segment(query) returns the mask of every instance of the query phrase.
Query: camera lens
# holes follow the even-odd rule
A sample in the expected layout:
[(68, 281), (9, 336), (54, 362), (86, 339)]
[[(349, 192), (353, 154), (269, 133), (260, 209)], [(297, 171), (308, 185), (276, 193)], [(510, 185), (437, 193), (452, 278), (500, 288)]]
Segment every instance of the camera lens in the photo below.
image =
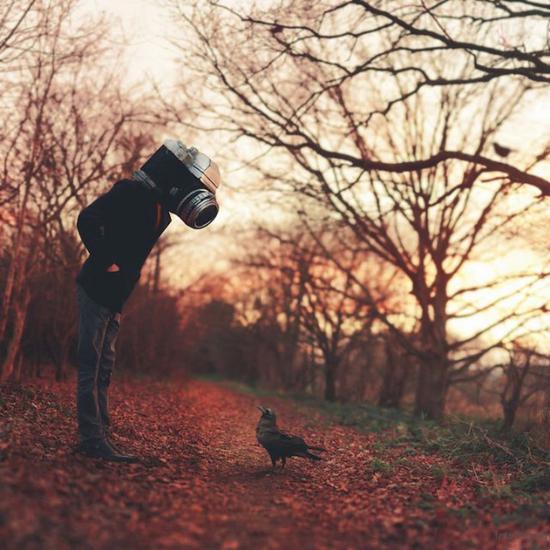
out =
[(179, 201), (175, 211), (180, 218), (189, 226), (196, 229), (202, 228), (210, 224), (215, 218), (219, 209), (217, 202), (214, 195), (205, 189), (199, 189), (187, 194)]
[(198, 229), (206, 226), (210, 224), (214, 220), (218, 213), (218, 207), (213, 205), (205, 207), (198, 215), (196, 219), (194, 227)]

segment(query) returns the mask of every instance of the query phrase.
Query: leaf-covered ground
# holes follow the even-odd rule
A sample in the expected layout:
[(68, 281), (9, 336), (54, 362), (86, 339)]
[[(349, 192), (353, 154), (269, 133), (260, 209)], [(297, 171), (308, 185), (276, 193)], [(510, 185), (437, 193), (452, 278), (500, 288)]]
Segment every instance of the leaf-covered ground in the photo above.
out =
[(546, 509), (513, 498), (499, 497), (479, 490), (481, 477), (492, 473), (460, 468), (440, 458), (400, 445), (384, 445), (385, 434), (361, 434), (348, 427), (331, 424), (326, 418), (284, 399), (262, 398), (262, 404), (276, 408), (281, 428), (304, 435), (309, 442), (323, 444), (328, 450), (324, 462), (312, 463), (292, 458), (284, 471), (273, 472), (267, 455), (254, 439), (260, 398), (205, 381), (159, 383), (118, 381), (113, 388), (113, 408), (119, 444), (144, 458), (141, 464), (116, 465), (93, 461), (71, 453), (75, 440), (73, 384), (0, 388), (0, 539), (2, 548), (111, 548), (259, 548), (362, 548), (550, 548), (550, 524)]

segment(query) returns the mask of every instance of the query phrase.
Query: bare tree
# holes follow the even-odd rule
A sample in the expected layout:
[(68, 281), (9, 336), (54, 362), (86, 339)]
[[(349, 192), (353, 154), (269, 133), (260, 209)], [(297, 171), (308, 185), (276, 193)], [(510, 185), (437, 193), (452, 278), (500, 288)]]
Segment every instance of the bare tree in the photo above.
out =
[[(426, 170), (453, 160), (504, 176), (509, 183), (518, 182), (533, 186), (545, 195), (550, 194), (550, 182), (532, 170), (550, 154), (548, 143), (537, 144), (522, 151), (523, 160), (509, 162), (509, 149), (504, 146), (477, 151), (473, 146), (458, 150), (447, 143), (439, 149), (405, 158), (390, 158), (372, 145), (378, 124), (395, 106), (418, 93), (453, 87), (474, 87), (498, 80), (508, 85), (512, 78), (523, 79), (529, 87), (548, 82), (548, 37), (544, 35), (549, 9), (542, 4), (513, 12), (511, 2), (446, 0), (427, 8), (426, 2), (403, 6), (396, 11), (391, 2), (343, 2), (338, 4), (287, 2), (270, 9), (251, 9), (241, 12), (221, 2), (211, 2), (211, 10), (187, 10), (175, 0), (179, 18), (198, 39), (181, 47), (202, 76), (196, 83), (209, 81), (212, 91), (225, 89), (225, 109), (208, 94), (201, 93), (191, 85), (182, 92), (199, 100), (200, 110), (213, 127), (226, 129), (229, 135), (246, 137), (274, 148), (292, 149), (298, 154), (311, 155), (360, 170), (402, 173)], [(316, 106), (318, 112), (328, 96), (350, 90), (362, 98), (360, 110), (352, 109), (347, 139), (337, 146), (330, 140), (320, 138), (314, 127)], [(493, 42), (501, 36), (492, 28), (502, 24), (501, 16), (512, 26), (496, 47)], [(372, 84), (383, 93), (374, 103), (370, 97)], [(533, 28), (541, 29), (542, 40), (531, 39)], [(357, 149), (357, 137), (365, 142), (366, 148)], [(517, 32), (520, 21), (525, 26), (525, 33)], [(261, 120), (266, 132), (257, 132)], [(441, 27), (443, 19), (450, 29), (446, 31)], [(215, 117), (212, 112), (214, 103), (217, 107)], [(326, 116), (331, 110), (321, 111)]]
[[(364, 70), (376, 72), (412, 72), (415, 76), (415, 83), (406, 93), (411, 96), (424, 86), (438, 86), (457, 85), (485, 82), (505, 76), (520, 76), (535, 82), (550, 82), (550, 35), (548, 25), (550, 9), (546, 3), (527, 0), (455, 0), (423, 1), (398, 5), (388, 0), (375, 2), (355, 0), (330, 5), (321, 3), (316, 10), (316, 18), (303, 24), (291, 17), (302, 13), (306, 5), (299, 5), (287, 11), (278, 8), (264, 18), (233, 11), (242, 21), (268, 27), (280, 43), (292, 55), (312, 58), (319, 63), (334, 64), (346, 78)], [(366, 41), (375, 46), (370, 55), (359, 64), (349, 57), (349, 63), (335, 63), (333, 58), (314, 51), (304, 51), (304, 43), (315, 40), (335, 43), (342, 38), (348, 38), (355, 49)], [(454, 66), (457, 56), (469, 64), (468, 76), (454, 73), (452, 68), (435, 70), (429, 60), (443, 50), (454, 56)], [(329, 18), (337, 18), (348, 23), (347, 28), (331, 33)], [(404, 50), (413, 54), (405, 64), (398, 53)], [(382, 30), (388, 38), (386, 41), (377, 40)], [(281, 17), (281, 12), (291, 16)]]
[[(496, 261), (490, 247), (499, 242), (499, 232), (508, 224), (521, 219), (538, 207), (531, 199), (511, 209), (505, 182), (493, 182), (481, 187), (472, 185), (483, 173), (471, 164), (464, 172), (451, 163), (413, 174), (391, 177), (372, 172), (362, 177), (367, 184), (356, 183), (339, 167), (333, 165), (330, 173), (317, 171), (307, 159), (299, 158), (300, 165), (318, 178), (321, 183), (321, 195), (326, 197), (331, 208), (339, 213), (344, 224), (354, 232), (360, 244), (400, 271), (407, 279), (415, 304), (419, 334), (418, 339), (413, 339), (414, 333), (407, 334), (387, 313), (380, 316), (393, 333), (397, 335), (407, 351), (419, 359), (416, 401), (416, 413), (438, 418), (442, 415), (448, 387), (453, 383), (477, 376), (469, 373), (470, 368), (505, 340), (520, 331), (530, 317), (541, 314), (541, 298), (529, 307), (501, 308), (512, 296), (536, 287), (547, 274), (538, 267), (510, 275), (515, 282), (512, 290), (506, 290), (507, 276), (472, 285), (466, 284), (461, 279), (461, 271), (472, 259)], [(472, 96), (470, 91), (456, 90), (441, 100), (436, 120), (431, 122), (426, 105), (416, 96), (403, 105), (401, 125), (394, 119), (379, 128), (378, 136), (396, 156), (414, 155), (418, 149), (438, 146), (452, 134)], [(476, 114), (483, 122), (477, 138), (479, 149), (483, 148), (492, 134), (510, 114), (508, 107), (497, 107), (494, 101), (491, 108)], [(466, 319), (480, 319), (488, 311), (497, 316), (474, 331), (464, 328)], [(507, 327), (498, 338), (492, 330), (497, 326)], [(487, 293), (483, 301), (475, 302), (484, 289)], [(452, 333), (452, 328), (461, 325), (461, 334)], [(352, 192), (342, 192), (351, 180)], [(515, 93), (524, 94), (521, 83)], [(473, 140), (473, 134), (457, 138)], [(365, 297), (371, 297), (369, 288), (365, 287)], [(403, 128), (399, 133), (393, 133), (396, 127)], [(361, 199), (362, 192), (369, 200)], [(338, 179), (330, 178), (336, 172)]]
[(342, 364), (353, 349), (368, 340), (374, 319), (370, 308), (363, 302), (354, 298), (355, 284), (351, 273), (359, 271), (357, 255), (353, 254), (347, 261), (342, 258), (342, 262), (346, 269), (345, 273), (340, 272), (331, 261), (318, 256), (310, 269), (310, 273), (306, 287), (303, 327), (322, 355), (325, 385), (324, 396), (326, 400), (332, 401), (336, 400), (338, 375)]
[[(500, 306), (530, 288), (535, 293), (547, 273), (540, 267), (472, 285), (460, 277), (471, 260), (496, 261), (494, 254), (502, 228), (514, 221), (520, 222), (539, 206), (530, 193), (511, 183), (527, 183), (547, 194), (550, 183), (531, 170), (549, 154), (545, 144), (511, 163), (493, 157), (509, 155), (496, 147), (499, 132), (533, 91), (538, 78), (504, 75), (500, 78), (477, 78), (468, 55), (448, 58), (452, 45), (433, 46), (421, 35), (423, 52), (395, 43), (394, 24), (373, 17), (366, 3), (350, 2), (331, 8), (299, 1), (283, 10), (252, 11), (244, 15), (232, 9), (215, 6), (208, 14), (182, 12), (182, 18), (192, 22), (199, 46), (192, 51), (198, 72), (221, 97), (215, 103), (201, 95), (195, 104), (198, 111), (209, 113), (203, 124), (215, 118), (215, 131), (225, 125), (228, 135), (257, 145), (254, 152), (270, 152), (270, 157), (256, 155), (256, 167), (265, 181), (318, 202), (356, 236), (358, 245), (399, 271), (407, 281), (411, 298), (397, 317), (379, 309), (369, 288), (355, 274), (354, 284), (363, 284), (363, 298), (405, 349), (419, 359), (416, 412), (438, 418), (442, 415), (449, 384), (475, 376), (469, 370), (503, 341), (522, 332), (529, 316), (541, 314), (541, 305), (525, 299), (525, 307), (507, 306), (505, 314)], [(428, 59), (425, 72), (453, 71), (456, 75), (435, 85), (418, 85), (418, 71), (410, 69), (418, 58)], [(368, 53), (391, 45), (391, 66), (382, 71)], [(338, 257), (325, 247), (324, 252), (342, 272), (346, 272)], [(316, 234), (309, 212), (302, 217), (313, 239)], [(464, 329), (485, 315), (486, 323), (473, 329)], [(411, 340), (409, 327), (419, 325), (419, 337)], [(470, 34), (483, 45), (485, 30)], [(462, 19), (452, 24), (465, 33), (468, 28)], [(512, 291), (506, 286), (512, 278), (517, 283)], [(520, 199), (511, 199), (512, 188)]]
[[(32, 274), (37, 271), (57, 267), (55, 253), (61, 250), (50, 243), (74, 232), (70, 213), (85, 200), (84, 190), (100, 182), (116, 169), (116, 164), (110, 156), (117, 144), (117, 138), (125, 123), (131, 119), (132, 110), (123, 100), (112, 75), (89, 67), (97, 63), (102, 52), (101, 41), (106, 29), (93, 23), (80, 29), (66, 28), (75, 3), (71, 0), (43, 6), (45, 12), (32, 17), (44, 17), (42, 30), (30, 51), (17, 58), (17, 69), (8, 103), (3, 106), (6, 111), (6, 132), (0, 144), (3, 159), (0, 201), (9, 215), (2, 237), (8, 251), (6, 273), (1, 300), (0, 339), (5, 350), (0, 378), (5, 379), (11, 376), (20, 347), (31, 293)], [(74, 271), (76, 264), (68, 267)]]
[(384, 350), (385, 362), (383, 366), (382, 381), (378, 397), (378, 403), (381, 407), (400, 408), (405, 392), (407, 384), (416, 370), (417, 365), (416, 357), (408, 352), (400, 345), (399, 340), (390, 332), (385, 335), (384, 342)]
[(514, 424), (519, 409), (526, 404), (535, 394), (544, 390), (545, 384), (541, 384), (542, 378), (548, 383), (548, 358), (535, 351), (532, 347), (527, 348), (518, 342), (513, 342), (508, 349), (508, 361), (501, 365), (504, 380), (499, 395), (503, 413), (503, 431), (510, 431)]
[(302, 385), (303, 375), (298, 369), (304, 305), (311, 253), (302, 255), (293, 255), (284, 252), (285, 245), (275, 242), (271, 233), (259, 230), (254, 241), (256, 245), (247, 258), (239, 262), (244, 266), (243, 278), (248, 279), (247, 290), (248, 295), (253, 297), (252, 304), (248, 299), (243, 306), (250, 311), (244, 312), (243, 307), (239, 308), (250, 320), (257, 336), (262, 342), (275, 366), (278, 381), (283, 387), (295, 389)]
[[(372, 257), (355, 249), (342, 249), (340, 240), (333, 237), (333, 232), (327, 226), (319, 233), (323, 246), (301, 232), (299, 227), (273, 230), (264, 227), (257, 230), (253, 248), (246, 259), (238, 262), (246, 266), (238, 285), (246, 281), (244, 288), (235, 287), (234, 293), (245, 323), (257, 331), (258, 338), (271, 352), (284, 386), (299, 389), (319, 385), (316, 381), (321, 379), (324, 396), (328, 400), (336, 400), (343, 377), (343, 369), (352, 360), (357, 361), (357, 351), (366, 348), (373, 335), (373, 326), (376, 316), (371, 305), (362, 298), (363, 288), (355, 282), (357, 277), (367, 284), (381, 307), (383, 302), (388, 306), (391, 285), (396, 281), (389, 269), (384, 273), (384, 267)], [(326, 255), (323, 247), (329, 247), (339, 258), (340, 266), (336, 266), (332, 259)], [(353, 239), (353, 235), (348, 231), (348, 238)]]
[(11, 72), (14, 68), (14, 62), (30, 50), (39, 41), (39, 37), (44, 31), (44, 16), (46, 11), (44, 3), (38, 0), (11, 0), (2, 2), (0, 6), (0, 70)]

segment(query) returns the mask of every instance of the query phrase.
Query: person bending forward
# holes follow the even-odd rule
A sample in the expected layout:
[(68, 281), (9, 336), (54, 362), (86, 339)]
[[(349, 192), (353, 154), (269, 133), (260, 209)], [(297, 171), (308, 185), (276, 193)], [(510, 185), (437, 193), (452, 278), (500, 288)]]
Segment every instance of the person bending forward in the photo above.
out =
[(79, 312), (77, 399), (77, 415), (79, 438), (78, 451), (86, 456), (121, 462), (133, 462), (137, 459), (118, 450), (110, 439), (109, 387), (115, 360), (115, 348), (123, 306), (139, 279), (141, 268), (156, 242), (171, 222), (170, 212), (177, 214), (188, 225), (195, 228), (205, 227), (215, 218), (218, 208), (214, 195), (219, 182), (219, 172), (215, 163), (194, 148), (187, 149), (180, 141), (168, 140), (134, 175), (133, 179), (124, 179), (115, 183), (111, 189), (82, 210), (77, 221), (78, 232), (89, 254), (77, 277), (77, 293)]

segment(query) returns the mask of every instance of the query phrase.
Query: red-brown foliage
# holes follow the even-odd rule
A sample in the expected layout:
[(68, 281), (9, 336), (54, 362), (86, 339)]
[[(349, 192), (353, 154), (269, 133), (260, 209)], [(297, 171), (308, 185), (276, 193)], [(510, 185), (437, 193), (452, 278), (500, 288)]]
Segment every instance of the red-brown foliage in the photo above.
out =
[(380, 453), (380, 443), (388, 443), (388, 435), (358, 433), (350, 428), (331, 424), (309, 409), (298, 407), (283, 399), (265, 398), (263, 403), (277, 409), (281, 425), (327, 447), (326, 460), (314, 464), (293, 458), (283, 472), (272, 473), (267, 455), (255, 442), (258, 398), (204, 382), (118, 382), (114, 388), (114, 416), (120, 445), (144, 457), (143, 464), (111, 465), (86, 459), (71, 453), (75, 430), (72, 384), (2, 388), (0, 415), (0, 538), (3, 548), (409, 548), (520, 547), (521, 542), (546, 547), (550, 540), (550, 525), (532, 516), (530, 525), (522, 525), (513, 513), (520, 503), (475, 495), (475, 480), (438, 456), (412, 453), (403, 446), (387, 447)]

